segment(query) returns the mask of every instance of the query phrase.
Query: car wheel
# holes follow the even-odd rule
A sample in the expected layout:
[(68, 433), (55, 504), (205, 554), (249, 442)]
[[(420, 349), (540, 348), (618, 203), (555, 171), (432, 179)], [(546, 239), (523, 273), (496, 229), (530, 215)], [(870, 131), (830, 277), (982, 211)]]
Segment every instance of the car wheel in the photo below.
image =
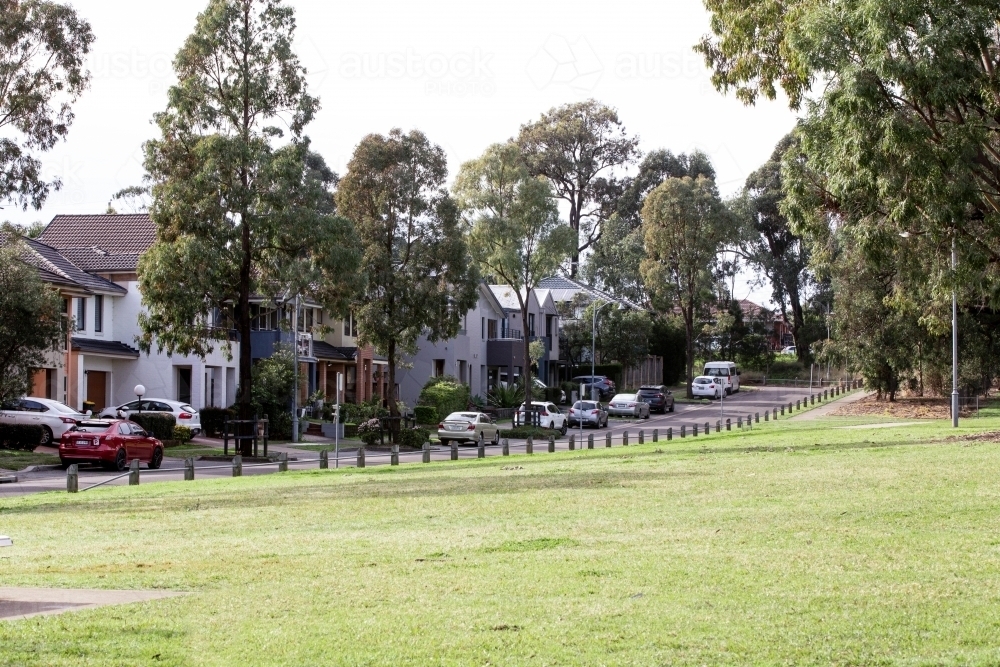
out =
[(564, 436), (567, 434), (568, 430), (567, 423), (564, 421), (560, 430), (560, 435)]
[(71, 464), (72, 466), (72, 463), (66, 459), (60, 458), (60, 467), (64, 470), (68, 469)]
[(148, 468), (152, 470), (158, 469), (161, 465), (163, 460), (163, 449), (158, 447), (154, 449), (150, 462), (148, 464)]
[(674, 405), (672, 402), (669, 408), (669, 412), (673, 413), (674, 411)]
[(493, 446), (499, 446), (500, 442), (499, 429), (495, 432), (494, 437), (490, 444)]
[(128, 468), (128, 464), (127, 455), (125, 449), (121, 448), (116, 452), (115, 461), (114, 459), (113, 469), (122, 472)]
[(51, 429), (47, 426), (43, 425), (42, 428), (42, 436), (40, 441), (40, 445), (45, 446), (51, 446), (53, 439), (53, 434)]

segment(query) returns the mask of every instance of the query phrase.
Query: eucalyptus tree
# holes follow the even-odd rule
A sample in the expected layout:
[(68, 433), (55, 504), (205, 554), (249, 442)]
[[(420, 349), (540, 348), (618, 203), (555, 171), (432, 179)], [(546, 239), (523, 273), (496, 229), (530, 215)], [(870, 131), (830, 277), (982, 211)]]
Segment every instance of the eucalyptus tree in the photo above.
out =
[[(405, 355), (415, 353), (418, 339), (424, 334), (431, 342), (455, 337), (465, 314), (477, 303), (477, 273), (469, 255), (456, 204), (445, 188), (447, 165), (444, 150), (417, 130), (406, 133), (394, 128), (387, 136), (372, 134), (364, 137), (355, 150), (337, 190), (336, 201), (339, 213), (352, 220), (363, 249), (361, 272), (367, 284), (352, 306), (360, 327), (360, 343), (371, 344), (388, 359), (388, 380), (391, 393), (395, 391), (396, 370)], [(395, 395), (388, 400), (391, 417), (399, 415)]]
[(51, 190), (62, 187), (59, 179), (46, 180), (41, 163), (36, 154), (50, 149), (67, 135), (74, 118), (72, 106), (89, 85), (91, 75), (84, 65), (95, 37), (91, 27), (70, 5), (44, 0), (0, 0), (0, 202), (11, 201), (21, 208), (41, 208)]
[(211, 0), (173, 62), (178, 81), (169, 90), (167, 109), (153, 117), (161, 136), (145, 144), (145, 166), (151, 188), (150, 215), (157, 228), (157, 242), (140, 258), (138, 273), (146, 312), (139, 315), (141, 348), (148, 352), (152, 346), (174, 353), (204, 355), (218, 345), (230, 350), (230, 329), (235, 329), (239, 338), (239, 406), (242, 417), (252, 416), (250, 320), (250, 301), (253, 294), (282, 298), (295, 293), (307, 293), (333, 312), (343, 312), (356, 287), (358, 253), (350, 222), (331, 214), (329, 184), (311, 175), (309, 141), (303, 132), (320, 105), (306, 90), (305, 70), (292, 49), (295, 29), (294, 11), (277, 0)]
[(469, 248), (482, 273), (511, 287), (517, 299), (524, 328), (523, 339), (525, 403), (530, 406), (532, 390), (529, 349), (531, 332), (527, 330), (530, 299), (539, 281), (552, 275), (576, 249), (576, 237), (572, 230), (560, 221), (550, 183), (547, 179), (531, 175), (518, 144), (512, 143), (491, 145), (478, 159), (463, 164), (453, 189), (463, 211), (468, 230)]
[(530, 174), (545, 177), (550, 182), (556, 197), (568, 206), (568, 224), (577, 236), (576, 247), (571, 257), (571, 274), (575, 278), (579, 269), (580, 255), (601, 238), (604, 224), (614, 212), (614, 204), (622, 189), (622, 170), (635, 162), (639, 155), (638, 138), (628, 135), (615, 110), (592, 99), (551, 109), (534, 122), (523, 125), (516, 140), (523, 152)]

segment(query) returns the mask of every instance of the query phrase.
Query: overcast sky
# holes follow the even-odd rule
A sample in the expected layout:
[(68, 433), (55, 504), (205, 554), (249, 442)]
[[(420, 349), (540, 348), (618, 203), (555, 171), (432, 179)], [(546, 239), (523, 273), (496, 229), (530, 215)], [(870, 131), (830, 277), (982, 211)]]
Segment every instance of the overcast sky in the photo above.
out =
[[(692, 47), (709, 29), (708, 14), (699, 0), (659, 2), (576, 0), (572, 2), (510, 0), (500, 3), (441, 0), (369, 0), (365, 2), (324, 2), (290, 1), (297, 11), (297, 51), (309, 72), (310, 92), (320, 97), (322, 109), (307, 130), (315, 148), (341, 174), (355, 145), (366, 133), (418, 128), (447, 151), (452, 177), (461, 163), (476, 156), (489, 144), (514, 136), (520, 126), (554, 106), (591, 97), (616, 108), (628, 131), (640, 136), (643, 151), (660, 148), (684, 153), (698, 148), (711, 155), (723, 195), (735, 193), (747, 176), (768, 157), (777, 141), (793, 127), (795, 117), (782, 102), (762, 102), (751, 109), (711, 88), (709, 72)], [(76, 119), (67, 140), (43, 157), (48, 176), (58, 175), (65, 184), (40, 211), (6, 208), (1, 215), (16, 222), (47, 221), (57, 214), (103, 212), (112, 193), (142, 181), (141, 143), (153, 136), (152, 115), (165, 107), (167, 89), (174, 80), (170, 62), (206, 4), (205, 0), (173, 0), (169, 3), (146, 0), (76, 0), (71, 3), (92, 26), (97, 39), (91, 59), (92, 85), (75, 107)], [(752, 296), (766, 302), (770, 290), (763, 289)]]

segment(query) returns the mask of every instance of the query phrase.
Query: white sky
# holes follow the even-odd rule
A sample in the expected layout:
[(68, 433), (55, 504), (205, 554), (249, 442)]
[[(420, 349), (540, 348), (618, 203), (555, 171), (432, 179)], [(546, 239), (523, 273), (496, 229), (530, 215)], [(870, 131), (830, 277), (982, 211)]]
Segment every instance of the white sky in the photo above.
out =
[[(307, 130), (315, 148), (341, 174), (355, 145), (366, 133), (418, 128), (447, 150), (452, 176), (461, 162), (477, 156), (489, 144), (515, 136), (519, 126), (554, 106), (591, 97), (616, 108), (627, 129), (640, 137), (643, 151), (665, 147), (677, 153), (700, 149), (711, 155), (723, 195), (733, 194), (796, 120), (783, 102), (763, 102), (750, 109), (711, 88), (709, 72), (692, 47), (709, 28), (707, 13), (699, 0), (597, 2), (593, 0), (486, 3), (452, 0), (369, 0), (365, 2), (288, 2), (297, 9), (297, 52), (310, 73), (310, 92), (320, 97), (322, 109)], [(103, 212), (113, 192), (142, 181), (141, 144), (154, 135), (151, 116), (166, 106), (166, 91), (174, 79), (170, 63), (207, 1), (203, 0), (74, 0), (72, 4), (91, 24), (97, 38), (91, 60), (92, 86), (75, 107), (76, 119), (67, 140), (42, 157), (48, 175), (59, 175), (65, 184), (40, 211), (6, 208), (0, 216), (17, 222), (48, 221), (56, 214)], [(769, 301), (769, 288), (751, 294), (756, 301)], [(750, 288), (737, 286), (740, 299)]]

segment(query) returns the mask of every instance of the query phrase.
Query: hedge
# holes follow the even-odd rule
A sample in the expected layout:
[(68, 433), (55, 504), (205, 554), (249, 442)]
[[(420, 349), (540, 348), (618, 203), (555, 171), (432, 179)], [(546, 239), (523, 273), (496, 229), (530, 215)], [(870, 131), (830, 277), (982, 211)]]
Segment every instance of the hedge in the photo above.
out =
[[(545, 401), (557, 404), (561, 404), (561, 395), (564, 391), (559, 387), (547, 387), (544, 392), (544, 397)], [(567, 393), (567, 401), (572, 396)]]
[(423, 406), (419, 405), (414, 408), (414, 415), (415, 419), (418, 424), (432, 425), (438, 423), (439, 417), (436, 406)]
[(192, 436), (192, 429), (185, 426), (174, 426), (172, 439), (178, 441), (183, 444), (191, 440)]
[(173, 414), (162, 412), (148, 412), (144, 413), (135, 413), (131, 415), (130, 420), (142, 426), (147, 433), (156, 438), (161, 440), (172, 439), (174, 428), (176, 425), (176, 419)]
[(424, 443), (428, 442), (430, 433), (428, 429), (418, 428), (412, 429), (400, 429), (398, 445), (411, 447), (415, 449), (421, 449)]
[(456, 378), (449, 376), (433, 377), (426, 383), (421, 392), (417, 402), (417, 406), (432, 406), (436, 408), (438, 416), (442, 418), (452, 413), (466, 410), (471, 400), (469, 387), (459, 382)]
[(549, 436), (554, 436), (557, 440), (561, 438), (559, 431), (543, 428), (524, 426), (521, 426), (508, 429), (501, 429), (499, 432), (499, 437), (504, 438), (525, 439), (530, 435), (537, 441), (547, 441)]
[(232, 409), (213, 407), (204, 407), (199, 412), (202, 430), (202, 433), (210, 437), (221, 437), (223, 433), (224, 424), (227, 419), (234, 419), (237, 413)]
[(0, 425), (0, 447), (8, 449), (20, 449), (31, 451), (40, 444), (43, 436), (43, 431), (41, 426), (37, 425)]

